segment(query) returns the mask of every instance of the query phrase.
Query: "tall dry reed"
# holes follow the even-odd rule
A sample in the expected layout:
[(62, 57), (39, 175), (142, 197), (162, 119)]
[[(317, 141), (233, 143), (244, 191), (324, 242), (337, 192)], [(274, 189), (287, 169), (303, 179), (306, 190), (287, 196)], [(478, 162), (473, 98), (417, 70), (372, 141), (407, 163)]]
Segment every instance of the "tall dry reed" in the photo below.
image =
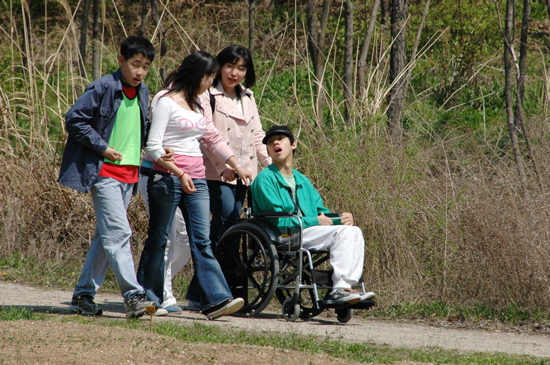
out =
[[(289, 26), (265, 37), (257, 53), (274, 62), (259, 77), (261, 81), (255, 91), (265, 125), (289, 123), (299, 137), (298, 168), (310, 176), (333, 211), (352, 211), (366, 238), (365, 277), (368, 287), (379, 294), (379, 307), (410, 301), (425, 303), (433, 300), (472, 305), (550, 307), (550, 247), (548, 243), (548, 194), (532, 187), (529, 201), (522, 200), (512, 159), (501, 149), (481, 143), (468, 135), (446, 139), (437, 138), (423, 139), (411, 134), (403, 149), (394, 149), (385, 142), (384, 103), (387, 92), (386, 54), (381, 36), (376, 44), (377, 65), (370, 69), (366, 94), (355, 101), (354, 123), (342, 129), (341, 106), (335, 91), (340, 81), (336, 67), (328, 72), (333, 75), (327, 82), (326, 124), (318, 129), (311, 118), (311, 96), (298, 93), (298, 85), (307, 81), (297, 78), (297, 70), (308, 65), (306, 40), (300, 27)], [(69, 8), (64, 13), (68, 26), (59, 23), (22, 26), (22, 20), (8, 15), (1, 27), (2, 51), (12, 62), (0, 75), (0, 152), (0, 258), (16, 254), (46, 262), (70, 263), (82, 260), (94, 230), (95, 219), (89, 196), (62, 187), (56, 181), (64, 141), (63, 116), (90, 80), (78, 71), (78, 23)], [(230, 43), (246, 43), (246, 22), (242, 21), (243, 5), (239, 3), (227, 6), (209, 4), (205, 12), (192, 11), (181, 3), (166, 9), (163, 17), (172, 46), (164, 59), (159, 59), (150, 74), (148, 84), (153, 92), (160, 84), (157, 70), (161, 67), (175, 68), (184, 55), (198, 48), (216, 52)], [(117, 17), (104, 18), (103, 74), (112, 70), (119, 40), (138, 26), (138, 9), (129, 6), (124, 13), (105, 10), (104, 14), (122, 13), (125, 26), (121, 26)], [(133, 229), (134, 252), (136, 257), (146, 236), (147, 220), (142, 201), (136, 196), (130, 207), (129, 214)], [(277, 100), (263, 100), (274, 74), (294, 69), (293, 89)], [(534, 156), (541, 166), (549, 166), (548, 143), (544, 138), (545, 121), (535, 122), (537, 141)], [(420, 120), (431, 117), (410, 107), (410, 112)], [(205, 14), (221, 27), (203, 26)], [(542, 169), (545, 179), (549, 171)], [(157, 31), (150, 26), (150, 35)], [(336, 59), (334, 52), (327, 59)]]

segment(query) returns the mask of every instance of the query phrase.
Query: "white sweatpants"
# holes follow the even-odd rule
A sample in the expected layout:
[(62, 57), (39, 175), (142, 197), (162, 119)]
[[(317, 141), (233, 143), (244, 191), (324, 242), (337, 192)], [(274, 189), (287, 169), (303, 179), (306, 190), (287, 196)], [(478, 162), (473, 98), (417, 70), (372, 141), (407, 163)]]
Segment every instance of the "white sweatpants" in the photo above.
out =
[[(177, 301), (173, 294), (172, 281), (177, 274), (189, 261), (191, 257), (191, 253), (183, 215), (180, 209), (177, 208), (170, 231), (165, 252), (165, 272), (163, 294), (163, 300), (162, 307), (166, 307), (177, 304)], [(147, 186), (148, 176), (140, 174), (139, 176), (138, 189), (145, 203), (147, 214), (149, 213)]]
[(333, 289), (346, 289), (357, 283), (361, 277), (363, 269), (364, 257), (364, 240), (361, 229), (356, 226), (339, 225), (325, 226), (319, 226), (307, 227), (303, 232), (303, 247), (309, 250), (328, 250), (330, 263), (334, 271), (332, 276), (333, 282)]

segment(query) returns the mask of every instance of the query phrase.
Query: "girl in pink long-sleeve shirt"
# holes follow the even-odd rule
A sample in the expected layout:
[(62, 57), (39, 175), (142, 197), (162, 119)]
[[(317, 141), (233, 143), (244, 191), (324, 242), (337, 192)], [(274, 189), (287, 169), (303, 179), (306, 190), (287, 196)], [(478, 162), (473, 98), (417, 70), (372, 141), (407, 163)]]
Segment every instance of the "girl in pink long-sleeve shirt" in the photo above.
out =
[[(240, 164), (212, 123), (211, 119), (204, 117), (201, 106), (197, 101), (198, 96), (211, 86), (219, 66), (212, 55), (202, 51), (198, 51), (186, 57), (172, 78), (172, 83), (167, 93), (160, 98), (154, 109), (146, 150), (155, 162), (148, 180), (149, 209), (150, 213), (149, 236), (145, 243), (138, 269), (138, 280), (145, 289), (149, 299), (156, 302), (160, 305), (163, 301), (164, 273), (165, 264), (164, 255), (169, 231), (177, 206), (182, 210), (186, 223), (193, 262), (201, 293), (201, 312), (212, 320), (239, 310), (245, 302), (242, 298), (234, 299), (218, 263), (213, 255), (209, 234), (209, 197), (200, 143), (207, 145), (219, 158), (236, 170), (245, 183), (250, 179), (251, 173)], [(166, 161), (158, 154), (166, 147), (174, 150), (174, 160)]]

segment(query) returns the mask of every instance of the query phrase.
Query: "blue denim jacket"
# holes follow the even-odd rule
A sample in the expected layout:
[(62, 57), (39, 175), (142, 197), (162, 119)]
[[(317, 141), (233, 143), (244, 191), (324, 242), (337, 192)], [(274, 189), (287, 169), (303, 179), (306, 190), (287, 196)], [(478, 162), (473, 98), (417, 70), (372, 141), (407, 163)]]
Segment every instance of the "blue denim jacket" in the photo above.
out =
[[(89, 192), (97, 178), (104, 159), (101, 155), (108, 147), (108, 142), (110, 138), (118, 109), (123, 100), (123, 95), (120, 69), (113, 73), (105, 76), (89, 84), (85, 90), (65, 116), (65, 126), (68, 134), (68, 138), (63, 155), (58, 182), (77, 191), (85, 193)], [(149, 91), (146, 85), (142, 82), (137, 88), (141, 113), (141, 144), (145, 146), (149, 123), (147, 112)]]

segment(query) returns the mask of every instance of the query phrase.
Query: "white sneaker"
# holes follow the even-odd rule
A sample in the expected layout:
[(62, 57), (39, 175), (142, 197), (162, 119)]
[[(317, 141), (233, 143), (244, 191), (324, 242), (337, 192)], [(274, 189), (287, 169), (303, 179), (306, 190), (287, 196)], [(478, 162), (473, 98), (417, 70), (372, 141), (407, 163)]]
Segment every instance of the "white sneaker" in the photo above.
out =
[(237, 298), (232, 300), (227, 304), (219, 309), (216, 310), (207, 314), (207, 318), (210, 320), (213, 320), (233, 313), (237, 311), (243, 307), (244, 303), (244, 299), (240, 298)]
[(164, 308), (158, 308), (154, 314), (154, 316), (167, 316), (168, 314), (168, 310)]
[(375, 293), (371, 292), (366, 292), (364, 293), (359, 293), (360, 297), (360, 301), (362, 301), (374, 298), (376, 296)]

